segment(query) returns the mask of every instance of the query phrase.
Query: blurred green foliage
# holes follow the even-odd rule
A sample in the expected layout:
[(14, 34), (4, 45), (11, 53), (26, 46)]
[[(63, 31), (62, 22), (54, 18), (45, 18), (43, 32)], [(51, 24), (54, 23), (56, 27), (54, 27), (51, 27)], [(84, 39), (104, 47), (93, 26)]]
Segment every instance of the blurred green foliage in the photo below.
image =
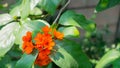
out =
[(11, 49), (5, 56), (0, 58), (0, 68), (14, 68), (17, 61), (21, 58), (22, 54), (23, 54), (21, 50), (20, 50), (18, 45), (14, 45)]

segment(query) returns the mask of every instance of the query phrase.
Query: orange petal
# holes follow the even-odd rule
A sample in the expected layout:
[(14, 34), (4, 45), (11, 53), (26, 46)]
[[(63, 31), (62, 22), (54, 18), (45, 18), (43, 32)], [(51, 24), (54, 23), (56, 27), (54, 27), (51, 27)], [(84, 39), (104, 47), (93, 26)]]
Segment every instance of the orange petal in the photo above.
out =
[(28, 54), (29, 54), (33, 51), (34, 47), (32, 43), (33, 42), (24, 42), (22, 46), (23, 50), (23, 52), (27, 53)]
[(42, 30), (44, 33), (48, 33), (50, 30), (51, 29), (47, 26), (46, 26), (42, 28)]
[(31, 41), (32, 33), (28, 31), (26, 34), (26, 36), (23, 36), (22, 39), (24, 41)]
[(57, 39), (62, 40), (64, 36), (64, 34), (58, 31), (54, 30), (54, 35)]

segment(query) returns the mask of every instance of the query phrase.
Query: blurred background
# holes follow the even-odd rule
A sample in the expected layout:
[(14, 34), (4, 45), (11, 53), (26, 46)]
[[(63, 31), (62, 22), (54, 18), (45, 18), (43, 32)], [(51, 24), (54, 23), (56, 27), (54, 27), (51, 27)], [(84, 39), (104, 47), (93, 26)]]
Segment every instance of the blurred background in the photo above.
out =
[[(117, 37), (118, 39), (119, 33), (118, 31), (120, 31), (119, 28), (119, 24), (118, 24), (120, 21), (119, 17), (120, 15), (120, 6), (118, 6), (120, 5), (116, 6), (104, 11), (97, 14), (95, 19), (94, 19), (96, 23), (96, 25), (98, 29), (98, 30), (107, 29), (108, 29), (108, 33), (106, 34), (104, 34), (104, 40), (105, 40), (109, 43), (110, 43), (114, 42)], [(68, 7), (70, 9), (74, 10), (79, 13), (83, 14), (88, 18), (92, 18), (90, 17), (94, 14), (94, 10), (99, 0), (71, 0), (71, 2)]]
[[(118, 6), (120, 5), (116, 6), (104, 11), (97, 14), (95, 19), (94, 19), (96, 23), (97, 28), (101, 30), (102, 28), (103, 30), (103, 27), (108, 29), (109, 31), (110, 32), (106, 35), (104, 35), (104, 40), (107, 40), (108, 43), (111, 43), (115, 41), (115, 39), (119, 37), (119, 33), (120, 31), (119, 24), (118, 24), (120, 21), (119, 16), (120, 16), (119, 12), (120, 14), (120, 6)], [(71, 0), (71, 1), (68, 7), (66, 8), (70, 10), (75, 10), (77, 12), (81, 14), (84, 14), (87, 18), (91, 18), (91, 15), (92, 17), (94, 13), (94, 9), (99, 0)], [(9, 6), (16, 3), (17, 0), (0, 0), (0, 13), (3, 13), (8, 12), (9, 8), (10, 8)], [(81, 32), (81, 35), (85, 34), (83, 33), (85, 32)]]

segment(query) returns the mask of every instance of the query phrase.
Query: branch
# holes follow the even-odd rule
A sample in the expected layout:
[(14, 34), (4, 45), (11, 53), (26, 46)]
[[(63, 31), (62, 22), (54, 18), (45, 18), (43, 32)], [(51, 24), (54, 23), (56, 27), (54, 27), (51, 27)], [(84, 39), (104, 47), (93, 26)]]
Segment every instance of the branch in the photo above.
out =
[(53, 23), (54, 24), (57, 22), (62, 12), (67, 6), (70, 2), (70, 0), (68, 0), (66, 4), (61, 8), (56, 18)]

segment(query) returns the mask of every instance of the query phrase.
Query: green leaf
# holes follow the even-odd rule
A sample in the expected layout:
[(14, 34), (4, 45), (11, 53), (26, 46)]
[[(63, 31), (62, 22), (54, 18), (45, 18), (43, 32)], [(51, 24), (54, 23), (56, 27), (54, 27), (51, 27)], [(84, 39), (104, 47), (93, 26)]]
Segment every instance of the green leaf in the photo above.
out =
[(21, 12), (20, 10), (21, 14), (21, 18), (23, 19), (27, 18), (28, 14), (29, 16), (30, 10), (30, 0), (23, 0), (21, 6)]
[(118, 50), (112, 49), (114, 50), (111, 50), (104, 55), (97, 64), (95, 68), (103, 68), (107, 65), (111, 63), (120, 57), (120, 52)]
[(34, 63), (35, 60), (38, 54), (38, 52), (33, 53), (35, 54), (24, 54), (21, 59), (17, 62), (15, 68), (31, 68)]
[(33, 10), (37, 5), (37, 4), (41, 2), (43, 0), (30, 0), (30, 9)]
[(30, 10), (30, 15), (41, 15), (42, 14), (42, 10), (36, 7), (31, 11)]
[(99, 12), (105, 10), (114, 6), (120, 3), (120, 0), (100, 0), (96, 7), (96, 11)]
[(75, 37), (79, 37), (80, 36), (79, 31), (76, 27), (60, 27), (58, 30), (63, 33), (65, 38)]
[(19, 24), (17, 22), (13, 22), (3, 27), (0, 31), (0, 37), (1, 35), (0, 40), (0, 57), (3, 56), (10, 50), (14, 43), (15, 39), (15, 34), (13, 33), (16, 33), (19, 29)]
[(23, 0), (21, 6), (21, 18), (23, 19), (27, 18), (27, 17), (30, 13), (30, 11), (33, 11), (37, 4), (41, 2), (41, 0)]
[(6, 55), (0, 59), (0, 68), (9, 68), (11, 66), (12, 68), (11, 63), (11, 57), (8, 55)]
[(78, 14), (73, 11), (66, 11), (65, 14), (64, 12), (60, 18), (59, 22), (61, 25), (72, 26), (77, 26), (82, 28), (88, 31), (94, 31), (95, 29), (95, 23), (93, 21), (89, 20), (86, 19), (84, 15)]
[(57, 8), (61, 1), (62, 0), (43, 0), (37, 5), (46, 11), (50, 14), (52, 14), (52, 16), (55, 12)]
[[(65, 40), (60, 41), (56, 41), (56, 45), (62, 47), (60, 48), (64, 48), (65, 49), (60, 49), (59, 47), (58, 52), (59, 53), (55, 53), (56, 55), (54, 56), (58, 57), (58, 60), (55, 61), (55, 58), (54, 61), (57, 65), (61, 67), (62, 66), (64, 68), (64, 66), (68, 65), (70, 67), (65, 67), (67, 68), (92, 68), (91, 63), (90, 63), (88, 58), (85, 54), (85, 53), (82, 52), (80, 45), (79, 46), (76, 42), (64, 39)], [(59, 60), (60, 57), (61, 60)], [(76, 67), (73, 66), (77, 65), (76, 66)]]
[(3, 14), (0, 14), (0, 26), (4, 25), (8, 23), (13, 20), (12, 16), (7, 13)]
[(50, 56), (53, 62), (57, 65), (62, 68), (78, 68), (78, 65), (75, 59), (63, 48), (59, 46), (58, 47), (58, 51), (54, 54)]
[(52, 68), (52, 63), (51, 63), (46, 67), (48, 68)]
[[(37, 14), (40, 13), (41, 13), (40, 9), (38, 9), (40, 10), (36, 9), (34, 10), (34, 9), (39, 2), (41, 2), (41, 0), (21, 0), (23, 1), (20, 0), (19, 1), (11, 11), (10, 14), (14, 17), (18, 16), (22, 16), (22, 18), (26, 18), (31, 12), (32, 14), (35, 13), (36, 15), (35, 11), (37, 10)], [(34, 12), (33, 12), (33, 11), (34, 11)]]
[[(22, 37), (27, 33), (25, 32), (32, 31), (40, 31), (42, 29), (39, 29), (46, 25), (49, 26), (49, 25), (46, 21), (40, 20), (34, 20), (32, 21), (28, 21), (24, 22), (24, 23), (21, 27), (18, 33), (16, 33), (16, 38), (17, 36), (15, 43), (21, 45), (22, 43)], [(21, 46), (20, 45), (20, 47), (21, 47)]]
[(22, 16), (21, 15), (20, 10), (20, 6), (17, 6), (10, 11), (10, 15), (12, 15), (12, 17)]
[(119, 68), (120, 66), (120, 58), (116, 59), (112, 64), (113, 64), (113, 68)]
[(11, 6), (12, 8), (10, 11), (10, 15), (12, 15), (12, 17), (22, 16), (21, 15), (21, 11), (20, 13), (22, 0), (18, 0), (15, 4)]

